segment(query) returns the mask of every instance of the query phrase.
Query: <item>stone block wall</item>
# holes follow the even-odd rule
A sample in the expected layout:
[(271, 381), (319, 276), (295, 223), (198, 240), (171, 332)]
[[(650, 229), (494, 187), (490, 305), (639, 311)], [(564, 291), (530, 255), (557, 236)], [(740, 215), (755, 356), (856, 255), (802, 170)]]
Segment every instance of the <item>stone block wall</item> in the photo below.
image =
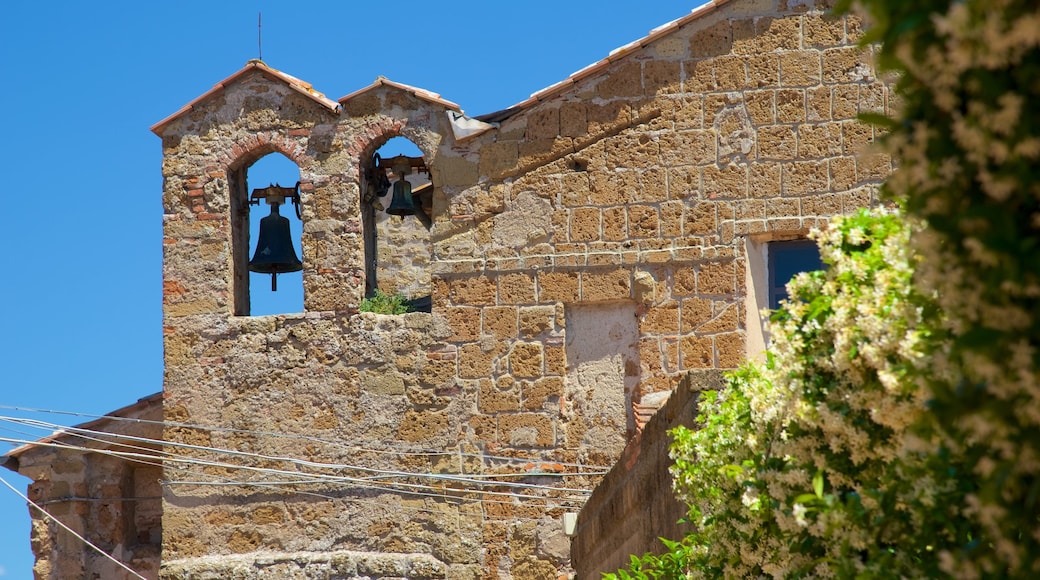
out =
[[(62, 433), (14, 450), (5, 456), (3, 465), (32, 479), (28, 492), (29, 499), (93, 544), (150, 580), (158, 577), (161, 535), (161, 464), (156, 460), (135, 460), (112, 453), (127, 453), (146, 456), (158, 454), (155, 445), (124, 437), (156, 439), (161, 436), (162, 405), (160, 395), (154, 395), (110, 414), (124, 420), (100, 419), (79, 426), (84, 429), (109, 433), (103, 436)], [(36, 559), (33, 570), (35, 578), (56, 580), (74, 578), (130, 579), (135, 577), (30, 506), (31, 526), (31, 546)]]
[[(455, 139), (448, 118), (453, 105), (420, 90), (382, 83), (343, 99), (339, 109), (266, 68), (248, 67), (160, 128), (164, 150), (164, 288), (165, 384), (168, 451), (191, 463), (166, 465), (163, 522), (163, 577), (205, 577), (223, 555), (257, 571), (276, 554), (358, 552), (434, 558), (447, 578), (554, 578), (571, 572), (571, 557), (558, 518), (580, 508), (591, 489), (638, 429), (637, 412), (695, 369), (733, 368), (744, 358), (747, 325), (745, 236), (796, 236), (838, 214), (872, 204), (890, 160), (861, 151), (875, 137), (854, 115), (887, 108), (887, 87), (874, 76), (870, 49), (857, 48), (858, 19), (826, 17), (812, 0), (733, 0), (708, 4), (693, 17), (626, 48), (511, 111), (492, 116), (499, 125), (474, 137)], [(407, 136), (421, 149), (434, 186), (428, 262), (433, 312), (393, 317), (356, 312), (365, 288), (367, 229), (361, 216), (362, 162), (393, 136)], [(299, 165), (303, 210), (304, 314), (248, 317), (241, 227), (250, 163), (276, 150)]]
[(684, 376), (666, 402), (648, 422), (640, 434), (629, 442), (619, 461), (600, 482), (580, 513), (571, 546), (572, 564), (578, 578), (600, 578), (602, 573), (615, 571), (629, 564), (629, 555), (641, 555), (647, 552), (662, 553), (665, 549), (659, 538), (679, 539), (690, 529), (679, 521), (687, 515), (686, 505), (674, 497), (669, 469), (672, 464), (668, 451), (671, 439), (667, 431), (680, 425), (693, 427), (700, 391), (722, 388), (722, 373), (717, 370), (695, 370)]

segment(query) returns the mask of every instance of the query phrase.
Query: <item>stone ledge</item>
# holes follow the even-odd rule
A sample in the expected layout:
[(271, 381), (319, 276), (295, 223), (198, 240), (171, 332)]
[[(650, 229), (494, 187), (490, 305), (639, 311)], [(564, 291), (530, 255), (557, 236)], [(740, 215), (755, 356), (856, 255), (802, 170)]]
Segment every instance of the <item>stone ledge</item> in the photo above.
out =
[(345, 551), (326, 552), (258, 552), (240, 555), (210, 556), (164, 562), (160, 571), (160, 578), (170, 580), (222, 580), (232, 578), (236, 580), (250, 580), (263, 578), (349, 580), (353, 579), (438, 580), (447, 577), (447, 565), (427, 554), (398, 554)]

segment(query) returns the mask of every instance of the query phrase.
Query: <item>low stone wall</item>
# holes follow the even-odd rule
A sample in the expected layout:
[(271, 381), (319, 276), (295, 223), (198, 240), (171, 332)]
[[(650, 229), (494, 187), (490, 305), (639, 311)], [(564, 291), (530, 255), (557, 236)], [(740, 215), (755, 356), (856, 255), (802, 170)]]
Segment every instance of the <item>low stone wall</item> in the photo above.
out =
[(631, 441), (619, 461), (604, 478), (579, 514), (576, 533), (571, 546), (572, 564), (579, 580), (599, 579), (601, 573), (613, 571), (628, 564), (630, 554), (642, 554), (649, 551), (660, 552), (663, 548), (658, 537), (674, 539), (681, 537), (688, 531), (688, 526), (677, 523), (686, 513), (686, 506), (675, 498), (671, 488), (672, 480), (668, 470), (672, 462), (667, 453), (671, 440), (668, 430), (681, 424), (690, 425), (694, 420), (700, 391), (719, 389), (722, 384), (722, 372), (715, 370), (699, 370), (689, 372), (658, 412), (649, 420), (639, 436)]

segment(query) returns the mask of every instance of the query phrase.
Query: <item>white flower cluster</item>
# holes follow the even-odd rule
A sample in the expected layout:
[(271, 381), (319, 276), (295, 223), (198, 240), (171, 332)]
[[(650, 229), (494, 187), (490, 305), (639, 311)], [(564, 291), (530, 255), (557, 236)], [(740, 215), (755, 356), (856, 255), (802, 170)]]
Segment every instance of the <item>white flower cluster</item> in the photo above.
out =
[[(907, 429), (925, 412), (916, 378), (928, 365), (922, 304), (911, 283), (913, 261), (908, 254), (908, 228), (903, 217), (879, 210), (835, 220), (826, 231), (816, 233), (827, 272), (798, 275), (788, 288), (791, 299), (774, 319), (769, 363), (761, 368), (747, 367), (733, 376), (726, 391), (705, 396), (698, 431), (680, 431), (672, 451), (676, 489), (689, 502), (694, 522), (702, 526), (694, 536), (695, 570), (706, 576), (786, 578), (794, 574), (843, 577), (851, 568), (867, 573), (878, 564), (865, 557), (873, 547), (897, 545), (899, 535), (913, 532), (914, 520), (903, 517), (907, 505), (931, 501), (936, 486), (926, 478), (904, 490), (888, 489), (914, 454), (908, 447)], [(913, 570), (913, 556), (894, 547), (885, 566)]]

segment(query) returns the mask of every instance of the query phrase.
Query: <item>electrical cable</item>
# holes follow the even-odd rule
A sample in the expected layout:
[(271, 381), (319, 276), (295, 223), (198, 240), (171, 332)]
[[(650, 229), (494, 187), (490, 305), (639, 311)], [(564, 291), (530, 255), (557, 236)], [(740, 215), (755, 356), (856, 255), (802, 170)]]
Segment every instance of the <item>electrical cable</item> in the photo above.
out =
[[(486, 482), (482, 479), (450, 474), (423, 473), (371, 468), (348, 464), (339, 464), (321, 463), (289, 457), (272, 456), (197, 445), (181, 444), (141, 437), (126, 435), (114, 435), (109, 433), (77, 428), (67, 428), (68, 435), (105, 444), (113, 444), (146, 452), (147, 456), (156, 456), (155, 450), (148, 448), (134, 447), (120, 441), (113, 441), (82, 434), (87, 433), (104, 437), (112, 437), (123, 440), (151, 443), (158, 446), (181, 447), (192, 450), (259, 460), (263, 462), (281, 462), (300, 467), (373, 473), (382, 476), (409, 478), (421, 478), (430, 480), (472, 484), (481, 487), (488, 486), (518, 489), (548, 489), (573, 493), (590, 493), (587, 489), (569, 488), (503, 481)], [(36, 424), (41, 423), (36, 420), (25, 420), (0, 417), (0, 420), (19, 422), (27, 421)], [(361, 478), (348, 478), (351, 482), (362, 483), (367, 480)], [(530, 472), (521, 474), (507, 474), (512, 477), (518, 476), (531, 477)], [(127, 454), (124, 456), (137, 458), (136, 454)], [(296, 474), (279, 469), (280, 473)], [(221, 464), (222, 468), (235, 464)], [(0, 437), (0, 441), (10, 439)], [(241, 468), (245, 466), (235, 466)]]
[[(156, 465), (153, 461), (157, 459), (169, 468), (179, 469), (169, 463), (181, 464), (229, 470), (237, 470), (264, 475), (273, 475), (292, 478), (295, 483), (353, 484), (356, 488), (446, 499), (457, 499), (442, 492), (449, 488), (399, 481), (379, 485), (375, 485), (366, 479), (349, 476), (340, 476), (324, 474), (311, 474), (285, 470), (235, 464), (198, 458), (168, 455), (156, 455), (149, 449), (149, 453), (137, 453), (72, 445), (66, 443), (46, 442), (38, 445), (70, 450), (108, 455), (135, 462)], [(545, 500), (547, 496), (507, 492), (482, 489), (463, 488), (458, 488), (458, 493), (472, 493), (523, 500)], [(575, 493), (590, 493), (589, 490), (548, 486), (532, 486), (537, 489), (554, 492)], [(477, 481), (479, 487), (508, 487), (508, 482), (488, 483)], [(399, 471), (396, 475), (403, 478), (415, 478), (427, 475)], [(584, 499), (552, 498), (558, 501), (581, 503)], [(168, 485), (187, 485), (197, 482), (183, 482), (173, 481)], [(248, 485), (256, 482), (245, 480), (237, 483)], [(0, 441), (12, 441), (8, 438), (0, 437)], [(213, 448), (206, 449), (220, 451)], [(113, 442), (102, 441), (109, 444)]]
[(68, 526), (52, 515), (19, 491), (2, 477), (0, 477), (0, 483), (2, 483), (12, 491), (23, 499), (31, 506), (37, 510), (46, 517), (77, 538), (91, 548), (120, 567), (141, 580), (147, 580), (147, 579), (94, 544), (73, 530)]
[[(559, 461), (549, 461), (535, 458), (531, 459), (456, 451), (422, 449), (409, 446), (391, 445), (384, 443), (385, 449), (378, 449), (375, 442), (371, 442), (372, 448), (346, 444), (339, 440), (329, 439), (307, 435), (211, 426), (198, 424), (124, 417), (112, 415), (100, 415), (76, 412), (27, 407), (0, 405), (0, 409), (34, 413), (63, 415), (135, 423), (153, 424), (162, 426), (191, 428), (213, 432), (236, 433), (295, 439), (323, 443), (361, 452), (409, 456), (437, 456), (454, 455), (509, 463), (538, 461), (558, 464), (562, 466), (596, 470), (588, 475), (602, 474), (609, 470), (611, 466), (592, 465)], [(61, 431), (69, 427), (55, 424)]]

